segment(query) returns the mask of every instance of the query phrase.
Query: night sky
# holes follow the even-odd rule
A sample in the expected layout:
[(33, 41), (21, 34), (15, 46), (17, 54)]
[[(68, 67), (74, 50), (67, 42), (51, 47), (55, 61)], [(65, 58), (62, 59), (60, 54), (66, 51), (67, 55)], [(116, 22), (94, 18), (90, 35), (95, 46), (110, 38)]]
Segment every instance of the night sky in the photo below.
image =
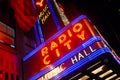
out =
[(89, 19), (94, 23), (92, 24), (95, 24), (97, 28), (109, 44), (115, 51), (120, 57), (120, 4), (119, 0), (74, 0), (74, 3), (77, 9), (83, 14), (87, 15)]

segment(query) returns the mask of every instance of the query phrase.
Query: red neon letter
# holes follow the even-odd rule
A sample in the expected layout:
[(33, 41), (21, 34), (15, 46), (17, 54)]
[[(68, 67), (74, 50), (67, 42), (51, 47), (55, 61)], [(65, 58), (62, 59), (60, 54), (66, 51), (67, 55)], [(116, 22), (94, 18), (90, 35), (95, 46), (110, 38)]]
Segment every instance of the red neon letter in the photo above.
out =
[(48, 48), (47, 47), (43, 47), (41, 50), (42, 56), (46, 56), (44, 55), (48, 53)]
[(36, 5), (39, 5), (41, 8), (43, 5), (43, 0), (39, 1), (41, 2), (36, 2)]
[(47, 59), (49, 56), (50, 55), (46, 55), (43, 60), (44, 64), (48, 64), (46, 65), (50, 64), (50, 60), (47, 61)]
[(60, 44), (61, 44), (66, 40), (66, 36), (67, 35), (63, 34), (59, 36), (58, 39)]
[(63, 46), (67, 46), (67, 47), (70, 51), (71, 47), (70, 44), (71, 40), (69, 40), (63, 44), (65, 45)]
[(50, 49), (53, 50), (54, 48), (58, 47), (58, 44), (55, 42), (53, 41), (52, 40)]

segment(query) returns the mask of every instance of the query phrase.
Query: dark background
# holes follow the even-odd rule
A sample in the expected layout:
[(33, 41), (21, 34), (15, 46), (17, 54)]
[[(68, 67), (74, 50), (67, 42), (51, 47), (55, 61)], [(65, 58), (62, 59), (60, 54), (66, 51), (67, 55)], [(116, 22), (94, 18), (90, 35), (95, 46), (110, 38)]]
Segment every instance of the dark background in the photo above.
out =
[[(65, 1), (72, 1), (74, 5), (79, 11), (81, 13), (87, 15), (89, 19), (94, 23), (92, 24), (95, 24), (97, 28), (109, 44), (116, 52), (120, 57), (120, 27), (119, 29), (120, 25), (120, 5), (119, 0), (62, 0)], [(11, 0), (0, 0), (0, 21), (1, 21), (9, 25), (14, 28), (15, 28), (14, 23), (15, 19), (14, 21), (13, 15), (14, 17), (14, 12), (12, 8), (10, 6), (9, 1)]]
[(74, 3), (77, 8), (81, 13), (86, 14), (91, 21), (92, 21), (103, 36), (109, 44), (115, 51), (120, 57), (120, 4), (119, 0), (74, 0)]

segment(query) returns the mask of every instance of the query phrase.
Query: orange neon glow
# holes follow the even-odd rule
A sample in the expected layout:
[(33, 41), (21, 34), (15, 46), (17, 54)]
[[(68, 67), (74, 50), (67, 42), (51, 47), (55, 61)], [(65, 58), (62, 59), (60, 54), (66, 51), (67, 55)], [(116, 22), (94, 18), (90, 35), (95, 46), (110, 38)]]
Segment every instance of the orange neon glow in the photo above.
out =
[(66, 54), (67, 53), (71, 51), (84, 42), (92, 36), (92, 35), (88, 29), (87, 26), (84, 21), (79, 21), (81, 22), (78, 22), (67, 29), (63, 32), (57, 37), (55, 38), (51, 41), (47, 43), (46, 44), (42, 49), (41, 47), (40, 54), (43, 56), (39, 59), (42, 59), (42, 63), (43, 61), (42, 65), (47, 65), (51, 64), (56, 60), (59, 58), (60, 58)]
[(82, 28), (82, 24), (80, 23), (78, 23), (74, 25), (73, 30), (75, 32), (80, 32)]
[(67, 30), (69, 36), (72, 37), (72, 34), (70, 30)]
[(83, 40), (85, 40), (85, 35), (83, 34), (85, 34), (83, 30), (81, 33), (82, 34), (77, 34), (77, 37)]
[(41, 2), (36, 2), (36, 5), (39, 5), (41, 8), (43, 5), (43, 0), (39, 1)]
[(58, 58), (60, 55), (59, 49), (56, 49), (56, 54)]
[[(50, 64), (50, 60), (48, 58), (49, 58), (49, 55), (46, 55), (43, 60), (44, 64), (48, 65), (47, 64)], [(47, 60), (48, 59), (48, 60)]]
[(48, 53), (48, 48), (46, 47), (45, 47), (41, 49), (42, 56), (46, 56), (44, 55)]
[(95, 33), (92, 28), (94, 26), (90, 26), (92, 25), (87, 21), (89, 20), (83, 19), (85, 23), (87, 26), (87, 27), (93, 36), (95, 36)]
[(68, 50), (72, 49), (71, 48), (71, 44), (70, 46), (71, 40), (69, 40), (63, 44), (65, 45), (63, 46), (67, 46)]
[(66, 69), (65, 65), (64, 64), (63, 62), (60, 66), (58, 66), (47, 73), (38, 79), (36, 80), (49, 80), (53, 77), (54, 77), (58, 74)]
[(66, 36), (67, 35), (63, 34), (59, 36), (58, 39), (60, 44), (61, 44), (66, 40)]
[(56, 42), (52, 41), (51, 44), (51, 48), (50, 46), (51, 50), (51, 52), (54, 48), (58, 47), (58, 44)]
[(103, 47), (101, 43), (99, 42), (97, 42), (98, 45), (101, 49)]

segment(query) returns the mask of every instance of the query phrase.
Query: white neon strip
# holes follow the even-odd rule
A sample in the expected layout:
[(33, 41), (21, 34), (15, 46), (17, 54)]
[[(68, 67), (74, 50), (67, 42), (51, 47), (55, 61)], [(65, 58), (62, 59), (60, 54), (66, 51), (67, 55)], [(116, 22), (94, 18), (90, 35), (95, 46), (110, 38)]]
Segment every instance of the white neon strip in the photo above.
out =
[(103, 65), (99, 67), (93, 71), (91, 72), (94, 74), (96, 74), (102, 71), (105, 65)]
[(90, 78), (88, 75), (86, 75), (84, 76), (77, 80), (86, 80)]
[(100, 61), (96, 63), (88, 68), (86, 69), (88, 70), (96, 66), (102, 62)]
[(120, 77), (119, 77), (114, 80), (120, 80)]
[(81, 75), (83, 73), (80, 73), (76, 75), (69, 79), (70, 80), (74, 80), (74, 78)]
[(99, 77), (102, 78), (113, 72), (114, 71), (110, 70), (100, 75)]
[(105, 79), (106, 80), (112, 80), (115, 76), (116, 78), (117, 74), (113, 74), (113, 75)]

